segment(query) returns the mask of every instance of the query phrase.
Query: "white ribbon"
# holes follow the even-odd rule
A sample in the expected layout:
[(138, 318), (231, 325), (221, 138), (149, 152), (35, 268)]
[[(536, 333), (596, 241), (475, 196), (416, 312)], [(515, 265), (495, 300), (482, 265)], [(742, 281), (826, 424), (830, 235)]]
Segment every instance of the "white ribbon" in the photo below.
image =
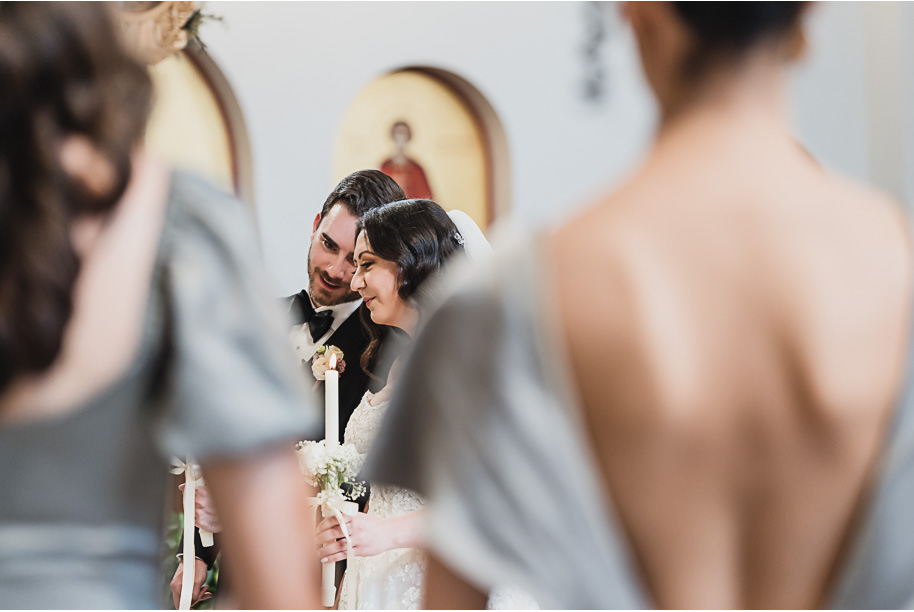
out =
[[(323, 517), (336, 516), (346, 541), (346, 559), (348, 564), (353, 557), (351, 538), (343, 515), (351, 515), (358, 512), (358, 504), (345, 500), (340, 489), (327, 491), (321, 490), (316, 497), (311, 499), (312, 505), (320, 505)], [(336, 593), (334, 582), (336, 571), (336, 562), (322, 564), (322, 605), (329, 608), (333, 606)], [(355, 605), (354, 581), (344, 577), (347, 591), (347, 597), (350, 607)]]
[[(176, 475), (185, 474), (185, 485), (183, 499), (184, 521), (183, 555), (184, 569), (180, 602), (178, 608), (180, 610), (186, 610), (190, 609), (195, 579), (195, 551), (193, 530), (195, 521), (195, 491), (197, 486), (203, 486), (204, 483), (200, 466), (188, 455), (186, 463), (176, 457), (172, 457), (172, 467), (169, 472)], [(213, 533), (200, 528), (200, 535), (202, 543), (206, 548), (213, 545)]]

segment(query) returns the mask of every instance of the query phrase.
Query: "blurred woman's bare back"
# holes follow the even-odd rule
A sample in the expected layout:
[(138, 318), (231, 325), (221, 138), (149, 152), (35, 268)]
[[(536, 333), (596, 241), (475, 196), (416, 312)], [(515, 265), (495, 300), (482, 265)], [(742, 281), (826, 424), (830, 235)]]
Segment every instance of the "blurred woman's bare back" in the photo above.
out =
[(621, 189), (549, 237), (550, 281), (559, 305), (578, 390), (604, 481), (655, 606), (679, 608), (803, 608), (823, 605), (869, 489), (883, 439), (898, 400), (910, 322), (912, 267), (907, 232), (900, 209), (887, 198), (828, 175), (776, 123), (750, 113), (697, 113), (664, 131), (641, 171)]

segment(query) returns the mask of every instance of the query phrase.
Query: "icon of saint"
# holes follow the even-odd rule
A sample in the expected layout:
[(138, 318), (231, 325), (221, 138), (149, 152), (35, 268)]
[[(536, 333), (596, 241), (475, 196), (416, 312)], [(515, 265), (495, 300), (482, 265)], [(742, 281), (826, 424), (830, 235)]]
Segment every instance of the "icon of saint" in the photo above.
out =
[(425, 172), (420, 164), (407, 156), (405, 151), (407, 144), (411, 139), (411, 128), (406, 122), (401, 120), (394, 123), (391, 128), (391, 137), (394, 147), (394, 153), (380, 165), (380, 170), (396, 181), (404, 191), (408, 198), (432, 199), (432, 193)]

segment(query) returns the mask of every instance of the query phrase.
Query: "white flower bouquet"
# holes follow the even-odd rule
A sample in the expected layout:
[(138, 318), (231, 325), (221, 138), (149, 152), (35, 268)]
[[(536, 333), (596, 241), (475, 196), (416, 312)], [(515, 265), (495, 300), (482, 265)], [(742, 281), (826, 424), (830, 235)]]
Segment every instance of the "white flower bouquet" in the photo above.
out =
[[(346, 541), (348, 559), (352, 554), (352, 545), (343, 515), (351, 515), (358, 512), (358, 505), (353, 502), (366, 492), (365, 482), (355, 480), (366, 456), (359, 453), (353, 445), (333, 442), (329, 444), (325, 441), (301, 441), (296, 446), (300, 467), (310, 485), (321, 488), (315, 500), (319, 503), (323, 518), (336, 516)], [(322, 570), (322, 602), (325, 607), (333, 606), (336, 590), (334, 585), (335, 563), (326, 563)]]
[(341, 494), (346, 498), (354, 501), (364, 494), (366, 489), (365, 482), (355, 480), (365, 460), (365, 455), (359, 453), (353, 445), (332, 443), (328, 446), (324, 440), (318, 442), (310, 441), (299, 442), (296, 446), (300, 467), (308, 482), (321, 490), (320, 498)]
[[(300, 467), (310, 485), (321, 488), (315, 500), (319, 503), (323, 518), (336, 516), (346, 542), (347, 559), (352, 556), (352, 545), (343, 515), (352, 515), (358, 512), (358, 505), (353, 502), (366, 492), (365, 482), (355, 480), (365, 458), (353, 445), (325, 441), (301, 441), (296, 446)], [(335, 563), (325, 563), (322, 569), (322, 602), (325, 607), (333, 606), (336, 589), (334, 585)], [(349, 580), (350, 600), (354, 602), (354, 595), (351, 591), (353, 581)]]

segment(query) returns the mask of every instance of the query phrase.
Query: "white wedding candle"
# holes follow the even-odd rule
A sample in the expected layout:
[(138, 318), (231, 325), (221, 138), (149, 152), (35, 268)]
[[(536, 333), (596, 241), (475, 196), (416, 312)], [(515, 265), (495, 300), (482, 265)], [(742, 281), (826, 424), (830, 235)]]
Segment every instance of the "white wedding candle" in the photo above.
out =
[(181, 595), (178, 610), (189, 610), (192, 601), (195, 569), (194, 533), (195, 513), (195, 497), (196, 475), (194, 467), (194, 459), (190, 456), (186, 457), (184, 497), (183, 498), (184, 524), (183, 561), (184, 569)]
[[(339, 373), (336, 369), (337, 362), (335, 353), (329, 359), (329, 368), (325, 374), (325, 439), (327, 444), (339, 444)], [(322, 602), (325, 607), (333, 607), (336, 591), (335, 586), (336, 562), (322, 564)], [(324, 517), (331, 516), (324, 508)]]
[(330, 356), (329, 364), (329, 368), (326, 372), (325, 377), (325, 438), (328, 443), (339, 443), (339, 373), (336, 369), (336, 354)]

